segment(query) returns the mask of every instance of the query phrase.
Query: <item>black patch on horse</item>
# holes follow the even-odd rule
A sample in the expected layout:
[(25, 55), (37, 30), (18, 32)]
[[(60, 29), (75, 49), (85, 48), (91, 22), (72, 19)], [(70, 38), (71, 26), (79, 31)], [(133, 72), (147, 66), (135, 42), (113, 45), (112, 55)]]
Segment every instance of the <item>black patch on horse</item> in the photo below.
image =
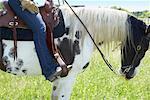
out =
[(71, 65), (74, 61), (75, 55), (81, 54), (80, 53), (79, 41), (77, 40), (74, 41), (74, 42), (70, 39), (66, 38), (65, 37), (62, 41), (58, 39), (59, 44), (58, 42), (58, 49), (59, 47), (61, 54), (62, 52), (62, 56), (64, 57), (65, 62), (67, 65)]
[(81, 53), (80, 52), (79, 41), (77, 40), (75, 40), (73, 44), (74, 53), (77, 55)]
[(81, 37), (81, 31), (76, 31), (75, 37), (78, 39), (82, 38)]
[(20, 67), (22, 67), (24, 63), (22, 59), (18, 59), (16, 63), (18, 67), (22, 68)]
[(85, 69), (88, 67), (89, 63), (90, 62), (86, 63), (86, 65), (82, 68)]
[[(121, 51), (122, 57), (123, 57), (121, 61), (122, 66), (121, 70), (123, 71), (121, 72), (125, 72), (126, 68), (130, 66), (131, 66), (130, 70), (127, 72), (123, 74), (126, 74), (126, 78), (130, 79), (134, 72), (135, 68), (139, 65), (142, 58), (144, 57), (145, 53), (148, 49), (149, 45), (149, 41), (145, 38), (146, 36), (145, 32), (146, 26), (146, 25), (143, 21), (139, 20), (136, 18), (132, 16), (128, 16), (128, 20), (127, 21), (129, 22), (131, 29), (132, 30), (130, 30), (132, 34), (130, 34), (130, 38), (131, 38), (130, 40), (128, 36), (127, 38), (128, 38), (126, 41), (125, 45)], [(141, 46), (141, 50), (139, 52), (137, 58), (136, 56), (136, 61), (133, 63), (132, 64), (133, 60), (134, 58), (135, 60), (136, 51), (137, 53), (137, 48), (139, 44), (143, 44), (139, 46)], [(131, 40), (132, 38), (132, 42)]]

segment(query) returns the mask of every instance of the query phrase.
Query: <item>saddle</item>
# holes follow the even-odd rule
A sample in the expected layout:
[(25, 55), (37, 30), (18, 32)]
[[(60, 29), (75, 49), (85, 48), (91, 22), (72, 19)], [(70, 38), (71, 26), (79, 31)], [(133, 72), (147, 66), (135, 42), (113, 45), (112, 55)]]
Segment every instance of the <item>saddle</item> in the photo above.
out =
[[(4, 5), (4, 9), (0, 11), (0, 27), (4, 27), (11, 28), (13, 31), (14, 47), (14, 52), (16, 58), (17, 56), (17, 35), (16, 28), (19, 28), (28, 29), (28, 27), (25, 23), (25, 22), (15, 15), (15, 14), (10, 7), (8, 3), (8, 1), (2, 1), (4, 2), (0, 2)], [(57, 48), (56, 47), (54, 43), (53, 33), (54, 25), (56, 24), (53, 18), (54, 17), (52, 11), (50, 11), (50, 10), (46, 8), (46, 4), (45, 6), (39, 8), (40, 10), (40, 12), (44, 21), (46, 25), (47, 31), (47, 37), (46, 39), (49, 50), (53, 52), (54, 56), (59, 64), (60, 66), (64, 66), (64, 61), (60, 55), (61, 55)], [(5, 72), (5, 68), (1, 68), (0, 69), (4, 69)], [(0, 59), (0, 61), (1, 63), (2, 59)], [(0, 58), (3, 56), (1, 54), (1, 57)], [(1, 64), (0, 66), (1, 67)]]
[[(0, 27), (5, 27), (12, 28), (14, 26), (17, 28), (23, 28), (28, 29), (27, 24), (26, 26), (25, 22), (15, 15), (15, 14), (10, 7), (8, 3), (8, 1), (3, 1), (0, 3), (4, 5), (4, 9), (0, 11)], [(46, 12), (46, 8), (44, 7), (40, 7), (40, 11), (43, 18), (45, 22), (50, 22), (51, 21), (52, 22), (50, 18), (49, 20), (47, 17), (47, 13), (49, 13), (49, 15), (51, 15), (51, 13), (49, 12)], [(54, 24), (54, 23), (50, 23), (53, 24)], [(50, 16), (48, 16), (50, 17), (52, 16)]]
[[(23, 20), (22, 20), (17, 16), (15, 14), (10, 7), (8, 3), (8, 1), (2, 1), (3, 6), (4, 4), (4, 8), (1, 12), (0, 10), (0, 27), (7, 27), (12, 29), (13, 33), (14, 44), (14, 48), (15, 56), (13, 57), (17, 57), (17, 35), (16, 28), (21, 28), (28, 29), (28, 27)], [(53, 36), (50, 34), (52, 34), (53, 26), (55, 23), (52, 22), (54, 22), (53, 20), (55, 19), (52, 19), (53, 17), (52, 11), (49, 11), (52, 9), (48, 9), (47, 11), (48, 6), (47, 8), (47, 5), (44, 6), (39, 8), (40, 10), (40, 12), (45, 23), (47, 28), (47, 43), (50, 51), (53, 51), (53, 48), (52, 48), (54, 44), (53, 43)]]

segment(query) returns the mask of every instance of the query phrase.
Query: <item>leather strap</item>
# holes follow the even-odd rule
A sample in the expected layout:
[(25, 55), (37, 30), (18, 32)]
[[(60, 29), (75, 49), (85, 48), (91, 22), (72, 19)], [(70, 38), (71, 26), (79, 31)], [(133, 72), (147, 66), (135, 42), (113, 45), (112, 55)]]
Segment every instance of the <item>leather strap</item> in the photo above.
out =
[[(54, 8), (52, 4), (51, 6), (51, 3), (47, 3), (46, 5), (45, 3), (44, 10), (40, 12), (42, 14), (43, 18), (44, 21), (46, 25), (47, 37), (46, 39), (48, 48), (51, 52), (52, 50), (52, 53), (59, 64), (61, 66), (66, 66), (65, 62), (64, 62), (63, 58), (60, 54), (58, 49), (57, 48), (57, 47), (54, 42), (54, 39), (52, 29), (53, 31), (55, 24), (58, 22), (54, 20), (54, 17), (57, 17), (53, 15), (55, 14), (59, 14), (58, 13), (54, 11), (57, 11), (57, 8)], [(51, 2), (49, 0), (46, 1)]]
[(12, 26), (13, 33), (14, 45), (14, 60), (17, 59), (17, 33), (16, 29), (17, 23), (16, 25), (17, 21), (17, 16), (15, 16), (13, 22), (13, 28)]
[(52, 31), (52, 27), (50, 27), (50, 25), (46, 23), (47, 29), (47, 39), (46, 37), (47, 41), (47, 44), (50, 51), (52, 51), (53, 54), (55, 58), (59, 64), (61, 66), (65, 66), (66, 65), (63, 58), (60, 53), (59, 50), (58, 50), (56, 45), (55, 45)]

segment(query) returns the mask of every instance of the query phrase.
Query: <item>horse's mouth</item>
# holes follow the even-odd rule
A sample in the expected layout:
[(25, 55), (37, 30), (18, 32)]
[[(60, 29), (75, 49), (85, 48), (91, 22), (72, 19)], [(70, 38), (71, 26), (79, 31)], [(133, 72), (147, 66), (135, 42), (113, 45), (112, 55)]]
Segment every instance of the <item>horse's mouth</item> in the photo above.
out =
[(133, 68), (128, 67), (126, 68), (121, 68), (119, 71), (120, 74), (124, 77), (125, 77), (125, 79), (129, 80), (135, 77), (136, 73), (136, 68), (132, 67)]

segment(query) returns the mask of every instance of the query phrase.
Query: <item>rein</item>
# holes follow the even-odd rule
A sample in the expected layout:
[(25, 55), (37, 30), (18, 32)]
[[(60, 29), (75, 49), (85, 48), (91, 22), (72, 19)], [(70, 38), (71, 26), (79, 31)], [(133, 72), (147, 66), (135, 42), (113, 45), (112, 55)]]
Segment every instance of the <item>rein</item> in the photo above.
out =
[(63, 1), (68, 5), (68, 6), (77, 18), (83, 26), (90, 37), (95, 46), (99, 52), (104, 61), (111, 71), (115, 73), (113, 74), (116, 74), (117, 76), (117, 74), (113, 67), (105, 57), (101, 50), (100, 49), (97, 45), (93, 38), (91, 34), (88, 30), (84, 23), (83, 22), (75, 12), (66, 0)]

